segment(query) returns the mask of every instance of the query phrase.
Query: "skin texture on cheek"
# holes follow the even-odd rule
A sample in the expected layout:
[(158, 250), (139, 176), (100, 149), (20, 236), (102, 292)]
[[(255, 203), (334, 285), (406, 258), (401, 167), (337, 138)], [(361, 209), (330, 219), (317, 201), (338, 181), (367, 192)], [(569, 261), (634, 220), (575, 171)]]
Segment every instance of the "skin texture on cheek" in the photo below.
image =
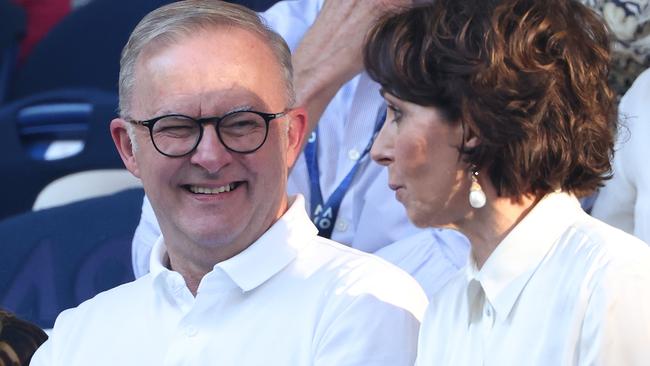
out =
[(453, 227), (466, 213), (466, 201), (464, 191), (466, 184), (466, 164), (461, 161), (458, 146), (462, 141), (462, 127), (445, 120), (435, 107), (425, 107), (402, 101), (392, 97), (391, 102), (398, 111), (394, 113), (399, 117), (395, 122), (385, 126), (388, 130), (384, 138), (391, 140), (385, 143), (387, 156), (386, 162), (389, 168), (391, 183), (398, 187), (397, 191), (398, 197), (405, 206), (410, 220), (418, 227)]

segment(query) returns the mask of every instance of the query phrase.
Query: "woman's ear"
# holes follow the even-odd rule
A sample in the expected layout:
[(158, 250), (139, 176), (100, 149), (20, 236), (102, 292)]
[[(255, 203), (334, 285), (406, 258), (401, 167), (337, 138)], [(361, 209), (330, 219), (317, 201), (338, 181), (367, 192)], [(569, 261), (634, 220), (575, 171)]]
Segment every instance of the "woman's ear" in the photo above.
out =
[(467, 123), (461, 121), (457, 122), (463, 137), (463, 145), (464, 149), (468, 150), (473, 149), (479, 146), (481, 142), (479, 137), (471, 130)]
[(480, 144), (480, 140), (478, 136), (472, 135), (472, 136), (465, 139), (465, 144), (464, 144), (466, 148), (471, 149), (478, 147)]

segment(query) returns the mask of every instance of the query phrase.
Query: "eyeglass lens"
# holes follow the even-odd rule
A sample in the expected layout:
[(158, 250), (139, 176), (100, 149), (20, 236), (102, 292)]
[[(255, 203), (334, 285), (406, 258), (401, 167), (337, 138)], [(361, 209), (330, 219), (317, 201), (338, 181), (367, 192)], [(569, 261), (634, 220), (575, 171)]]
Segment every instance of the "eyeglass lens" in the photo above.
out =
[[(226, 115), (217, 125), (218, 135), (222, 143), (231, 150), (238, 152), (249, 152), (258, 149), (266, 138), (267, 130), (267, 124), (262, 116), (251, 112), (243, 111)], [(179, 156), (187, 154), (196, 147), (201, 136), (201, 127), (199, 122), (188, 117), (178, 116), (168, 116), (157, 121), (154, 125), (152, 131), (153, 144), (163, 153), (172, 156)]]

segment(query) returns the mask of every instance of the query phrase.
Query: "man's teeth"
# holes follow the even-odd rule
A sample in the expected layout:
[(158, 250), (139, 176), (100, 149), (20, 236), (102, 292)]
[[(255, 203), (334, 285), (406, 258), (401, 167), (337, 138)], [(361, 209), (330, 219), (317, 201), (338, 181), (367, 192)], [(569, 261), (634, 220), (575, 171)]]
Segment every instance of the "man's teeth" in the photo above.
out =
[(234, 184), (229, 184), (224, 186), (213, 188), (202, 187), (194, 186), (190, 186), (189, 189), (192, 192), (198, 194), (217, 194), (225, 192), (228, 192), (234, 189)]

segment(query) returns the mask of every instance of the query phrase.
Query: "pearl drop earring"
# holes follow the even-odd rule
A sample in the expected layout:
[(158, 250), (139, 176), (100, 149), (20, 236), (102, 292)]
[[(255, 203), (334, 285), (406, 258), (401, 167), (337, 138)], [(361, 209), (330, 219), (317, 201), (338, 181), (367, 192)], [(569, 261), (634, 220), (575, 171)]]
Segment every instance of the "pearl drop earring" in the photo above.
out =
[(485, 206), (486, 202), (486, 196), (481, 187), (477, 179), (479, 173), (475, 165), (471, 167), (470, 174), (471, 181), (472, 181), (469, 194), (469, 200), (470, 206), (477, 209)]

